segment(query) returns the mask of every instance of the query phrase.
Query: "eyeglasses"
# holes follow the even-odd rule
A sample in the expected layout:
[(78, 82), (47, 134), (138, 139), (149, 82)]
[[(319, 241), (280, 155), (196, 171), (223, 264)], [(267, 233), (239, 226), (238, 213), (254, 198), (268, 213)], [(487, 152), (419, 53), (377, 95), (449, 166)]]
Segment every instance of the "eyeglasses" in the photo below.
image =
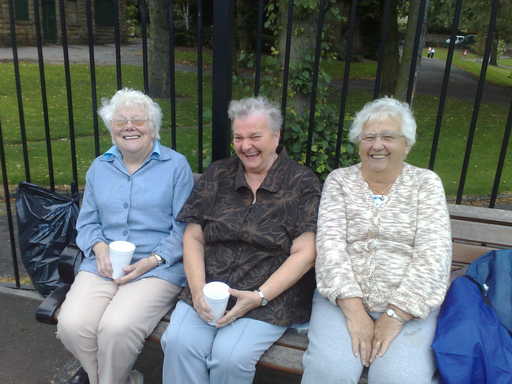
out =
[(122, 128), (128, 125), (130, 121), (134, 126), (139, 128), (143, 126), (148, 119), (132, 118), (129, 119), (113, 119), (112, 122), (113, 126), (117, 127), (118, 128)]
[(376, 142), (377, 138), (380, 138), (383, 142), (388, 143), (392, 143), (405, 136), (403, 134), (386, 132), (384, 132), (379, 134), (373, 133), (369, 133), (359, 137), (362, 142), (368, 143), (372, 143)]

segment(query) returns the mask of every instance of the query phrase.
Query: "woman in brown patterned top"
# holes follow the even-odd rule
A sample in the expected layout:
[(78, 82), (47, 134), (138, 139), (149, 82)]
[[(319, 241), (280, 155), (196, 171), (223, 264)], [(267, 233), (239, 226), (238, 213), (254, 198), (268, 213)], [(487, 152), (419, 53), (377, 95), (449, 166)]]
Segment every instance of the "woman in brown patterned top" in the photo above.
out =
[[(282, 335), (289, 325), (308, 321), (315, 278), (308, 273), (314, 264), (316, 223), (320, 192), (320, 184), (313, 172), (288, 158), (285, 150), (278, 146), (282, 120), (280, 110), (263, 98), (251, 98), (230, 102), (229, 114), (232, 123), (233, 146), (237, 156), (215, 162), (210, 166), (194, 188), (178, 219), (188, 223), (184, 237), (184, 267), (188, 283), (172, 315), (170, 324), (161, 341), (165, 354), (163, 373), (164, 383), (183, 383), (240, 384), (253, 382), (256, 363), (265, 350)], [(208, 324), (212, 317), (202, 291), (204, 284), (213, 281), (223, 281), (231, 287), (227, 312), (213, 326)]]
[(309, 345), (304, 357), (304, 373), (302, 383), (357, 383), (364, 368), (369, 367), (369, 383), (411, 383), (418, 384), (435, 382), (435, 368), (433, 354), (430, 347), (434, 334), (438, 308), (443, 300), (448, 283), (451, 260), (451, 240), (448, 209), (442, 184), (438, 176), (432, 171), (411, 166), (404, 161), (415, 140), (416, 124), (408, 105), (391, 98), (382, 98), (367, 104), (356, 116), (349, 135), (352, 141), (359, 145), (360, 164), (335, 170), (327, 178), (323, 189), (318, 222), (316, 271), (318, 291), (315, 293), (309, 331)]

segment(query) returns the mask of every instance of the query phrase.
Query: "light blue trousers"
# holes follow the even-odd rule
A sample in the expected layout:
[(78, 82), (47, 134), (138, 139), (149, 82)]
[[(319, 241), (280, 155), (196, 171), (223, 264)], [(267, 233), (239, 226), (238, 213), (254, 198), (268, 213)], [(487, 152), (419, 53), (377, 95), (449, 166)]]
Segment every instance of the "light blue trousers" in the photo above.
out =
[[(301, 384), (343, 384), (347, 383), (356, 384), (359, 380), (364, 368), (360, 360), (353, 355), (350, 335), (347, 329), (345, 317), (340, 308), (334, 305), (316, 291), (313, 300), (313, 307), (308, 334), (309, 340), (309, 346), (303, 357), (304, 372)], [(436, 311), (423, 320), (412, 320), (405, 324), (400, 333), (393, 341), (383, 357), (379, 357), (369, 366), (368, 377), (369, 384), (428, 384), (437, 383), (435, 363), (431, 345), (434, 335), (438, 312)], [(377, 318), (382, 314), (372, 313), (372, 317)]]
[(262, 354), (285, 332), (286, 328), (253, 319), (243, 318), (237, 320), (229, 325), (218, 329), (204, 322), (193, 308), (183, 301), (179, 301), (171, 316), (170, 325), (162, 337), (161, 342), (164, 353), (163, 378), (163, 384), (251, 384), (255, 374), (255, 366)]

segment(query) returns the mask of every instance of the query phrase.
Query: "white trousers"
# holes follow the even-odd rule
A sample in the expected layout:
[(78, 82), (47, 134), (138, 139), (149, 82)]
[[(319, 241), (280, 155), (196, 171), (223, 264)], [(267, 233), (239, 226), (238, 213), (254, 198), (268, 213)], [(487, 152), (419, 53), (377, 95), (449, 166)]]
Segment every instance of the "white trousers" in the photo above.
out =
[[(313, 306), (308, 335), (309, 344), (303, 358), (304, 372), (301, 384), (333, 384), (358, 383), (363, 370), (360, 358), (356, 358), (352, 353), (351, 338), (346, 325), (345, 317), (340, 308), (334, 305), (316, 291), (313, 300)], [(431, 344), (434, 336), (438, 311), (432, 313), (425, 319), (413, 320), (406, 323), (399, 334), (392, 342), (389, 348), (383, 356), (378, 358), (370, 365), (368, 373), (368, 384), (428, 384), (437, 383), (435, 363)], [(377, 318), (382, 314), (372, 313), (372, 317)]]
[(119, 286), (112, 281), (104, 279), (92, 273), (81, 271), (77, 275), (73, 284), (65, 299), (58, 316), (57, 336), (68, 350), (78, 359), (87, 373), (91, 384), (129, 384), (129, 375), (146, 339), (169, 309), (172, 301), (179, 292), (180, 288), (166, 281), (156, 278), (145, 278)]

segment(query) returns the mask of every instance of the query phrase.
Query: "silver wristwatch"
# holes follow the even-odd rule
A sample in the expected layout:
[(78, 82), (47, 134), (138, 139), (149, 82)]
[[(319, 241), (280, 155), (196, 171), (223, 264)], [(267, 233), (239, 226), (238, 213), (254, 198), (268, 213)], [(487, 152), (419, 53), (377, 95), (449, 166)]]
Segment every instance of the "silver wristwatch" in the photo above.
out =
[(151, 256), (154, 257), (157, 262), (157, 266), (162, 265), (160, 264), (164, 264), (166, 263), (165, 259), (164, 259), (159, 255), (155, 253), (152, 253)]
[(385, 312), (387, 316), (388, 316), (399, 321), (399, 322), (403, 324), (407, 322), (407, 320), (398, 315), (398, 314), (394, 309), (390, 308), (388, 308)]
[(266, 298), (261, 290), (258, 289), (253, 292), (255, 292), (259, 295), (261, 299), (260, 304), (260, 306), (266, 306), (268, 304), (269, 300)]

